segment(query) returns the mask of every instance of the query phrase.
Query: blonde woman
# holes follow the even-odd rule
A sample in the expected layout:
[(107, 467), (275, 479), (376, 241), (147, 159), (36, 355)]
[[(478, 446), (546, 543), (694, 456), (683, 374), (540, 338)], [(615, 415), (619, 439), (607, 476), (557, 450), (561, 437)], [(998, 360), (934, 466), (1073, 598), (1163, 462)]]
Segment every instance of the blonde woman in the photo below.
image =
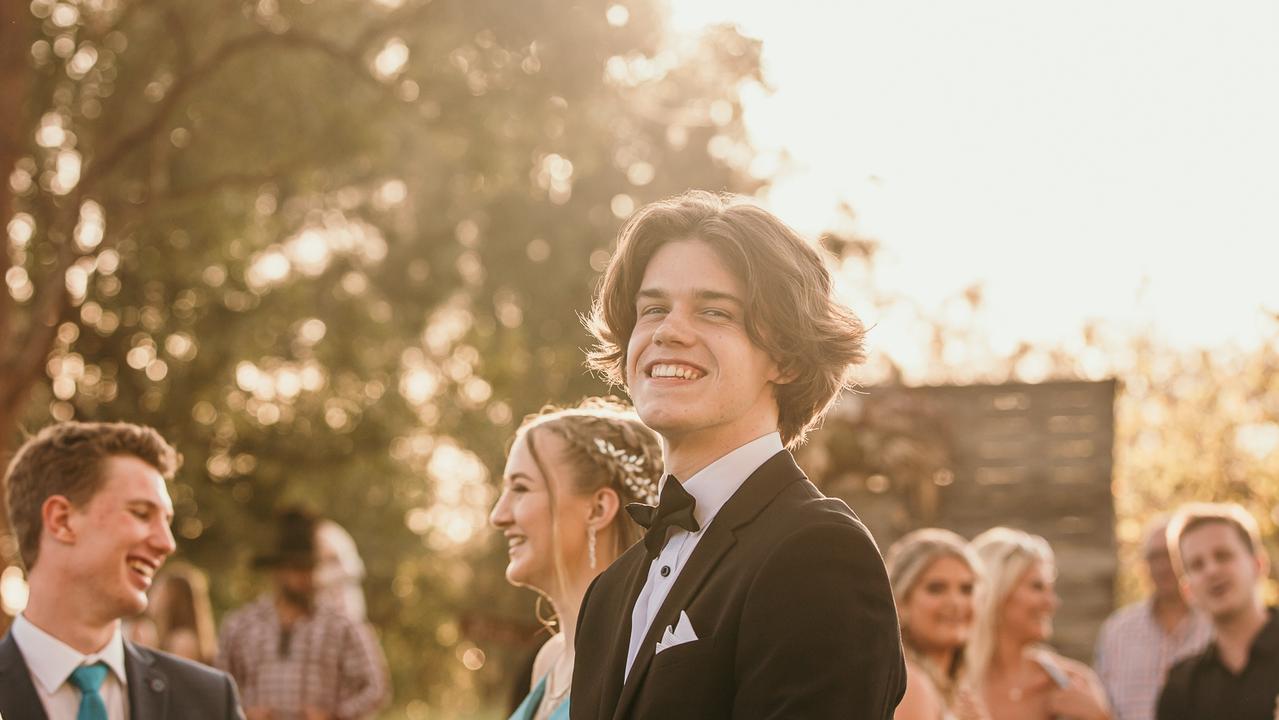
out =
[(907, 668), (907, 690), (894, 715), (894, 720), (986, 720), (987, 716), (978, 700), (963, 681), (965, 650), (974, 622), (975, 595), (981, 579), (979, 562), (960, 535), (943, 529), (928, 528), (911, 532), (889, 547), (886, 557), (889, 578), (897, 604)]
[(655, 435), (629, 410), (611, 400), (589, 399), (576, 408), (552, 410), (528, 418), (518, 429), (505, 467), (503, 491), (489, 518), (506, 538), (509, 560), (505, 575), (510, 583), (535, 590), (550, 601), (558, 630), (537, 654), (532, 675), (532, 691), (512, 716), (512, 720), (568, 720), (569, 694), (574, 662), (574, 632), (583, 594), (594, 577), (641, 536), (641, 530), (623, 509), (630, 502), (655, 503), (661, 472), (661, 450)]
[(981, 562), (986, 580), (985, 591), (980, 595), (973, 636), (968, 647), (969, 674), (993, 720), (1109, 720), (1112, 716), (1099, 679), (1087, 666), (1055, 653), (1044, 644), (1052, 633), (1052, 621), (1059, 603), (1053, 587), (1056, 573), (1052, 549), (1042, 537), (999, 526), (979, 535), (971, 544)]

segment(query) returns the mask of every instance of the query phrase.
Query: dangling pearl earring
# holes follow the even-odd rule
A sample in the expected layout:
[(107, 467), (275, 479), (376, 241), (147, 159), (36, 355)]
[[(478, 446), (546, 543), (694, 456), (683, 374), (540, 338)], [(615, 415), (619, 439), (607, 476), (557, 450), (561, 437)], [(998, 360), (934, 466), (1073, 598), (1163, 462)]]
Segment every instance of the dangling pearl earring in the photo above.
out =
[(597, 552), (596, 547), (597, 545), (596, 530), (594, 526), (588, 526), (588, 551), (589, 565), (592, 570), (596, 569), (597, 565)]

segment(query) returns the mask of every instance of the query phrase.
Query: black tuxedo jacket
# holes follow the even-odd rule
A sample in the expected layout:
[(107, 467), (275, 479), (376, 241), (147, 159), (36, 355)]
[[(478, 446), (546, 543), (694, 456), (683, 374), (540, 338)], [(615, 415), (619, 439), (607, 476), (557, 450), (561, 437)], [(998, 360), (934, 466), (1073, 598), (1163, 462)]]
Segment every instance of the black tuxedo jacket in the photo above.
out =
[[(890, 719), (905, 690), (905, 669), (895, 608), (882, 557), (866, 528), (844, 502), (822, 496), (785, 450), (765, 462), (722, 507), (687, 560), (641, 644), (629, 676), (623, 680), (634, 603), (645, 582), (649, 568), (643, 543), (637, 543), (601, 574), (586, 592), (578, 620), (570, 709), (572, 720), (759, 718), (818, 719), (831, 718)], [(681, 611), (686, 611), (699, 639), (655, 653), (655, 646), (667, 626), (675, 626)]]
[[(233, 681), (225, 673), (161, 652), (133, 644), (126, 640), (124, 644), (130, 720), (244, 720)], [(26, 662), (11, 634), (7, 633), (0, 643), (0, 716), (5, 720), (48, 720), (32, 680)]]

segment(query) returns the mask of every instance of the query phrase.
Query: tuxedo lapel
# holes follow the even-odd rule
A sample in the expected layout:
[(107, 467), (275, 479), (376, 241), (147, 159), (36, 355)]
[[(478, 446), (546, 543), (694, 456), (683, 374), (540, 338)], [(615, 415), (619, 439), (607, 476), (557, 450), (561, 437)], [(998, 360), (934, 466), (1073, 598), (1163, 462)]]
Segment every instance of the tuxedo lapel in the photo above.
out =
[(16, 720), (47, 720), (43, 704), (33, 684), (28, 667), (11, 633), (6, 633), (0, 644), (0, 717)]
[[(613, 719), (625, 718), (655, 655), (657, 642), (668, 625), (673, 626), (680, 612), (685, 610), (736, 541), (736, 530), (751, 521), (791, 482), (805, 477), (788, 451), (782, 450), (758, 468), (719, 511), (692, 552), (656, 615), (638, 650), (631, 671), (622, 688)], [(644, 572), (627, 608), (631, 608), (648, 573)], [(624, 651), (629, 649), (630, 616), (628, 612), (626, 624), (628, 631), (623, 645)]]
[(600, 695), (601, 707), (599, 717), (608, 717), (610, 708), (616, 707), (619, 695), (622, 691), (626, 660), (629, 650), (633, 608), (646, 580), (649, 567), (642, 543), (638, 543), (617, 561), (624, 564), (626, 583), (623, 608), (617, 627), (617, 633), (611, 644), (611, 651), (606, 661), (602, 691)]
[(148, 651), (125, 641), (125, 661), (131, 717), (135, 720), (159, 720), (166, 717), (169, 694), (169, 684), (167, 676), (155, 667), (155, 657)]
[(721, 558), (735, 542), (733, 534), (726, 524), (712, 523), (690, 557), (656, 615), (637, 651), (636, 657), (619, 697), (613, 717), (617, 719), (626, 717), (629, 707), (644, 679), (655, 654), (657, 642), (668, 625), (673, 625), (680, 611), (684, 609)]

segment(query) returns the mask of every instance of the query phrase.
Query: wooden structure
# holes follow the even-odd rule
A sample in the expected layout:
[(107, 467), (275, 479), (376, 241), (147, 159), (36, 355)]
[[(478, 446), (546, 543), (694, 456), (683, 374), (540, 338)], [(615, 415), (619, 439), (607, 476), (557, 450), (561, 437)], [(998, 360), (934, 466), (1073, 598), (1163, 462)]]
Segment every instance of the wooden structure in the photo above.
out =
[(1111, 481), (1115, 381), (1095, 382), (918, 387), (875, 387), (847, 394), (801, 452), (801, 464), (827, 494), (843, 498), (869, 526), (883, 549), (909, 530), (929, 526), (947, 527), (969, 538), (996, 524), (1018, 528), (1046, 537), (1057, 555), (1057, 591), (1061, 599), (1052, 643), (1070, 656), (1090, 662), (1096, 631), (1113, 606), (1113, 587), (1117, 566)]

